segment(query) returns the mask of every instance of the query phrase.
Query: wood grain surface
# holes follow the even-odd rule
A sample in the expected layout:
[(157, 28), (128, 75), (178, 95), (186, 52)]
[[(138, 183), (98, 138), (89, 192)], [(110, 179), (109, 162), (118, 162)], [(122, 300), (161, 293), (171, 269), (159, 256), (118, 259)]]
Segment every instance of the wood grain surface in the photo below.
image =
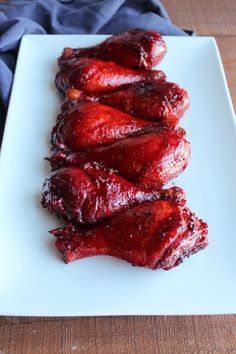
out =
[(190, 29), (195, 31), (199, 35), (217, 36), (220, 35), (236, 35), (236, 1), (234, 0), (166, 0), (161, 1), (166, 8), (171, 19), (176, 25), (185, 29)]
[[(18, 317), (0, 317), (0, 354), (39, 354), (50, 353), (55, 354), (66, 353), (96, 353), (100, 354), (135, 353), (185, 354), (236, 353), (236, 315), (225, 315), (221, 316), (179, 316), (109, 317), (69, 318), (40, 318)], [(180, 27), (196, 31), (200, 35), (208, 35), (216, 37), (222, 58), (234, 105), (236, 108), (236, 0), (163, 0), (162, 2), (168, 11), (173, 22)]]
[(216, 37), (222, 59), (234, 107), (236, 109), (236, 0), (161, 0), (167, 10), (172, 22), (178, 26), (185, 29), (190, 29), (194, 31), (199, 35)]

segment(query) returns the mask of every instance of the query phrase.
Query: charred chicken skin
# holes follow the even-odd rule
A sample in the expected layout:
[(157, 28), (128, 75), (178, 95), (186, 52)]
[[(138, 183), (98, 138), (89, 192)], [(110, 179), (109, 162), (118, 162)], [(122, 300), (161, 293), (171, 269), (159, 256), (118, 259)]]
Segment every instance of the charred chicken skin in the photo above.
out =
[(178, 86), (177, 84), (163, 80), (151, 80), (153, 79), (140, 82), (132, 85), (119, 91), (100, 95), (90, 95), (86, 94), (81, 91), (73, 89), (67, 91), (67, 96), (68, 98), (62, 106), (62, 109), (65, 110), (76, 105), (79, 100), (85, 100), (98, 101), (103, 104), (113, 107), (136, 117), (147, 120), (160, 121), (164, 121), (176, 124), (183, 115), (189, 106), (189, 97), (187, 91)]
[(95, 46), (87, 48), (76, 48), (78, 49), (65, 48), (61, 56), (58, 60), (59, 66), (68, 65), (75, 58), (90, 57), (113, 62), (125, 67), (136, 69), (150, 69), (159, 63), (166, 53), (166, 45), (163, 39), (159, 33), (150, 31), (146, 31), (138, 29), (133, 29), (126, 32), (112, 36), (103, 42)]
[(163, 192), (142, 188), (122, 178), (113, 171), (104, 168), (95, 163), (88, 163), (82, 168), (74, 167), (62, 168), (51, 173), (46, 179), (43, 186), (43, 190), (42, 205), (51, 212), (62, 218), (77, 224), (91, 223), (95, 223), (105, 218), (107, 218), (124, 210), (131, 206), (138, 204), (144, 201), (151, 200), (163, 197)]
[(73, 88), (81, 90), (87, 93), (99, 93), (112, 91), (120, 89), (137, 82), (140, 82), (151, 78), (159, 80), (160, 79), (165, 79), (165, 75), (162, 71), (140, 70), (135, 70), (123, 67), (112, 62), (107, 62), (96, 59), (88, 58), (80, 58), (71, 63), (71, 64), (60, 70), (56, 76), (55, 83), (58, 89), (63, 92), (68, 88)]
[(75, 108), (69, 111), (66, 111), (58, 117), (57, 122), (52, 131), (52, 137), (51, 142), (53, 146), (58, 149), (65, 150), (78, 151), (99, 146), (100, 145), (105, 145), (132, 135), (140, 134), (148, 130), (149, 128), (154, 126), (154, 123), (149, 121), (141, 120), (111, 107), (100, 104), (101, 103), (84, 101), (79, 103)]
[(56, 246), (63, 256), (66, 263), (74, 261), (83, 258), (98, 255), (107, 255), (116, 257), (125, 260), (134, 265), (153, 269), (162, 268), (166, 270), (173, 268), (182, 262), (184, 258), (203, 249), (208, 245), (207, 237), (207, 224), (195, 216), (191, 211), (176, 200), (157, 200), (143, 203), (121, 213), (106, 221), (91, 228), (80, 229), (70, 224), (64, 227), (50, 231), (56, 238)]
[(117, 170), (120, 175), (129, 180), (147, 186), (152, 186), (156, 188), (160, 188), (171, 179), (178, 176), (187, 166), (190, 158), (190, 146), (185, 138), (186, 132), (181, 128), (174, 129), (165, 125), (160, 125), (156, 127), (153, 127), (153, 131), (136, 136), (126, 138), (108, 145), (87, 150), (75, 153), (68, 153), (61, 151), (55, 152), (49, 160), (53, 169), (65, 166), (83, 166), (85, 163), (95, 161), (107, 167)]
[(186, 138), (185, 130), (177, 126), (179, 121), (189, 106), (188, 92), (176, 84), (167, 81), (163, 71), (150, 71), (153, 67), (161, 61), (166, 52), (166, 45), (162, 37), (156, 32), (134, 29), (111, 37), (96, 46), (85, 48), (65, 48), (58, 61), (59, 69), (55, 82), (58, 89), (68, 95), (62, 106), (62, 110), (52, 131), (53, 154), (49, 159), (53, 172), (45, 179), (41, 204), (52, 213), (69, 222), (66, 226), (50, 231), (56, 238), (56, 246), (63, 256), (66, 263), (90, 256), (107, 255), (125, 260), (133, 265), (155, 269), (161, 268), (167, 270), (179, 265), (185, 258), (205, 248), (208, 244), (207, 236), (208, 228), (206, 223), (199, 219), (187, 208), (183, 189), (176, 187), (162, 189), (167, 182), (176, 177), (187, 167), (190, 157), (190, 145)]
[(99, 102), (113, 107), (125, 112), (141, 118), (158, 121), (163, 120), (172, 122), (178, 122), (189, 106), (189, 99), (187, 91), (181, 88), (177, 84), (170, 82), (166, 82), (162, 80), (147, 80), (147, 81), (135, 84), (124, 90), (117, 92), (103, 95), (99, 98)]

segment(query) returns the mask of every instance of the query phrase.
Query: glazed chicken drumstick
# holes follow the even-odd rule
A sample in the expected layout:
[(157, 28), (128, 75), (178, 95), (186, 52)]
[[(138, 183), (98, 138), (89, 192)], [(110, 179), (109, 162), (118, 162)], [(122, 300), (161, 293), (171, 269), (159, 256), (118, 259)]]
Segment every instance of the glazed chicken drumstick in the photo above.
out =
[(113, 171), (104, 168), (95, 163), (89, 163), (81, 168), (75, 167), (62, 168), (55, 171), (48, 176), (45, 181), (43, 187), (42, 205), (52, 213), (62, 218), (77, 224), (91, 223), (95, 223), (103, 219), (111, 216), (126, 209), (131, 206), (138, 204), (144, 201), (151, 200), (159, 198), (162, 192), (156, 190), (144, 189), (122, 178)]
[(150, 69), (161, 61), (166, 52), (166, 45), (163, 39), (159, 33), (152, 31), (146, 31), (138, 29), (132, 29), (126, 32), (112, 36), (103, 42), (95, 46), (87, 48), (79, 48), (77, 49), (65, 48), (61, 56), (58, 60), (59, 66), (68, 65), (74, 58), (89, 57), (110, 61), (129, 68), (138, 69)]
[(103, 105), (97, 102), (81, 101), (74, 109), (64, 112), (58, 116), (57, 122), (52, 131), (52, 135), (51, 142), (53, 146), (58, 149), (65, 150), (78, 151), (99, 146), (108, 144), (126, 137), (143, 133), (156, 124), (150, 121), (141, 120), (111, 107)]
[(145, 202), (122, 213), (106, 221), (91, 228), (81, 229), (70, 225), (50, 231), (56, 238), (56, 246), (63, 256), (66, 263), (74, 261), (83, 258), (98, 255), (108, 255), (120, 258), (129, 262), (134, 265), (145, 267), (152, 269), (162, 268), (167, 270), (176, 266), (183, 261), (183, 258), (204, 249), (208, 245), (207, 236), (207, 224), (197, 218), (189, 209), (185, 207), (183, 202), (179, 202), (175, 200), (156, 200), (158, 201)]
[(165, 73), (151, 69), (162, 60), (166, 52), (166, 44), (158, 32), (135, 29), (110, 37), (99, 44), (85, 48), (65, 48), (61, 56), (58, 60), (59, 68), (55, 81), (57, 89), (66, 94), (66, 99), (63, 103), (51, 136), (52, 156), (48, 159), (53, 170), (43, 183), (42, 206), (69, 224), (49, 232), (56, 237), (56, 248), (62, 253), (65, 263), (92, 256), (105, 255), (119, 258), (137, 266), (153, 269), (161, 268), (167, 270), (179, 265), (185, 258), (205, 248), (208, 244), (207, 236), (208, 226), (187, 207), (183, 190), (178, 187), (163, 189), (164, 185), (184, 171), (190, 160), (190, 145), (186, 138), (186, 131), (178, 126), (179, 121), (189, 106), (188, 92), (175, 83), (167, 81)]
[(56, 75), (55, 84), (58, 89), (63, 92), (68, 88), (73, 88), (81, 90), (87, 93), (99, 93), (117, 90), (125, 87), (133, 83), (140, 82), (151, 78), (159, 80), (161, 79), (165, 79), (165, 75), (162, 71), (142, 70), (137, 70), (126, 68), (112, 62), (107, 62), (96, 59), (88, 58), (79, 58), (60, 70)]
[(65, 166), (83, 166), (85, 163), (95, 161), (107, 167), (117, 170), (119, 174), (128, 180), (148, 186), (155, 186), (155, 188), (160, 188), (171, 179), (179, 175), (187, 167), (190, 156), (190, 146), (185, 138), (186, 132), (181, 128), (174, 128), (164, 125), (153, 127), (153, 130), (143, 134), (119, 140), (111, 144), (75, 153), (68, 153), (61, 151), (55, 152), (49, 160), (53, 169)]
[(165, 121), (176, 125), (189, 106), (189, 97), (187, 91), (174, 83), (163, 80), (155, 80), (152, 79), (137, 83), (116, 92), (109, 93), (98, 95), (87, 94), (75, 89), (69, 89), (67, 92), (67, 99), (62, 106), (62, 110), (66, 110), (71, 107), (76, 106), (79, 100), (85, 100), (98, 101), (101, 103), (115, 108), (139, 118), (147, 120), (160, 121)]

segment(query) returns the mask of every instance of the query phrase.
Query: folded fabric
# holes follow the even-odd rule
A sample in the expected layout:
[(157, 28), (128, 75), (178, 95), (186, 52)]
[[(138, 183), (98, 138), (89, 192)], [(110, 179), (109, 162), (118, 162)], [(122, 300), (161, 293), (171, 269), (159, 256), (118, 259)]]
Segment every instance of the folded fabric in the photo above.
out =
[(180, 29), (173, 24), (163, 6), (159, 0), (88, 0), (68, 1), (36, 0), (23, 1), (21, 0), (10, 0), (6, 3), (0, 4), (0, 142), (3, 130), (14, 72), (20, 40), (24, 34), (74, 34), (93, 33), (112, 34), (121, 32), (131, 28), (139, 28), (149, 30), (155, 30), (164, 35), (179, 35), (177, 36), (191, 35), (192, 31), (185, 31)]

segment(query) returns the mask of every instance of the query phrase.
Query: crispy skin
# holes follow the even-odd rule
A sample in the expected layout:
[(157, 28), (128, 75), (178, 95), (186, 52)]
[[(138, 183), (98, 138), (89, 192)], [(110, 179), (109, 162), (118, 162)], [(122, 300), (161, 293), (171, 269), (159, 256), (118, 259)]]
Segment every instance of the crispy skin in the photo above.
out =
[(118, 92), (103, 95), (99, 98), (99, 102), (118, 109), (125, 112), (144, 119), (159, 121), (163, 120), (177, 123), (189, 106), (189, 99), (187, 91), (181, 88), (177, 84), (160, 80), (149, 80), (144, 82), (138, 83)]
[(56, 242), (56, 246), (63, 256), (66, 263), (74, 261), (83, 258), (98, 255), (108, 255), (123, 259), (134, 265), (153, 269), (162, 268), (166, 270), (173, 268), (182, 262), (183, 258), (203, 249), (208, 245), (207, 234), (207, 224), (197, 218), (188, 208), (184, 207), (176, 201), (170, 200), (158, 200), (143, 203), (91, 228), (81, 229), (69, 224), (63, 228), (52, 230), (51, 233), (57, 238)]
[(110, 106), (142, 119), (154, 121), (164, 121), (176, 125), (185, 112), (188, 108), (190, 103), (187, 91), (185, 90), (175, 83), (164, 81), (166, 80), (155, 80), (152, 79), (133, 84), (130, 86), (116, 92), (109, 93), (98, 95), (86, 94), (78, 90), (74, 89), (67, 91), (67, 100), (62, 105), (62, 110), (66, 110), (77, 105), (80, 100), (98, 101), (103, 104)]
[(154, 123), (152, 122), (141, 120), (111, 107), (106, 106), (96, 102), (90, 102), (81, 102), (73, 109), (69, 111), (66, 111), (58, 117), (57, 122), (52, 131), (52, 137), (51, 142), (54, 148), (65, 150), (69, 150), (74, 152), (86, 149), (108, 144), (120, 139), (130, 136), (140, 134), (148, 130), (148, 128), (153, 127)]
[(185, 169), (188, 164), (190, 156), (190, 146), (185, 138), (186, 132), (181, 128), (174, 129), (167, 126), (160, 125), (153, 128), (153, 131), (137, 136), (129, 137), (113, 143), (109, 145), (91, 149), (75, 153), (66, 153), (62, 151), (54, 153), (49, 160), (53, 169), (65, 166), (83, 166), (85, 163), (95, 161), (107, 167), (117, 170), (120, 175), (129, 180), (147, 186), (152, 186), (156, 188), (160, 188), (170, 180), (176, 177)]
[(88, 58), (80, 58), (63, 68), (57, 73), (55, 81), (56, 87), (63, 92), (68, 88), (73, 88), (81, 90), (87, 93), (100, 93), (112, 91), (120, 89), (132, 84), (138, 82), (153, 78), (159, 80), (165, 80), (165, 75), (162, 71), (138, 70), (129, 69), (112, 62), (107, 62), (96, 59)]
[(146, 31), (138, 29), (132, 29), (126, 32), (112, 36), (103, 42), (93, 47), (72, 49), (70, 48), (65, 48), (61, 56), (58, 60), (59, 65), (62, 66), (68, 65), (75, 58), (90, 57), (114, 62), (126, 67), (136, 69), (150, 69), (161, 61), (167, 50), (165, 42), (159, 33), (152, 31)]
[(156, 190), (145, 189), (129, 182), (118, 175), (112, 170), (105, 169), (95, 163), (88, 163), (82, 168), (74, 167), (62, 168), (51, 173), (46, 179), (43, 186), (42, 205), (51, 212), (66, 220), (71, 221), (76, 224), (95, 223), (105, 218), (107, 218), (143, 201), (159, 198), (161, 193)]

